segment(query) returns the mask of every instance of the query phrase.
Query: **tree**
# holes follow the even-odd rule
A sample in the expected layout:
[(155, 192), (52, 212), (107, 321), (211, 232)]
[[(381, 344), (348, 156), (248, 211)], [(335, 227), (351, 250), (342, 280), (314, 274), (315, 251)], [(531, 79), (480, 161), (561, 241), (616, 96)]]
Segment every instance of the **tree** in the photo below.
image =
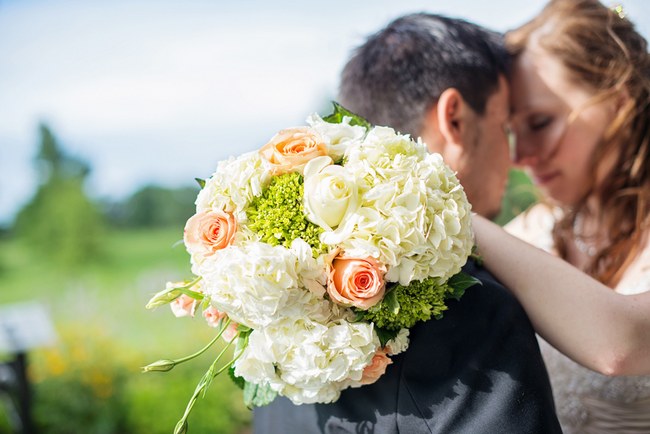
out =
[(96, 259), (101, 251), (101, 238), (104, 227), (103, 220), (97, 206), (85, 194), (84, 183), (90, 172), (90, 167), (83, 161), (65, 154), (47, 125), (41, 124), (39, 128), (40, 138), (40, 146), (35, 161), (39, 179), (39, 185), (35, 194), (29, 203), (18, 213), (14, 226), (14, 231), (17, 236), (25, 240), (36, 255), (63, 265), (74, 266)]
[(107, 215), (109, 222), (117, 226), (133, 228), (144, 227), (183, 227), (188, 218), (194, 214), (196, 208), (194, 204), (198, 191), (198, 187), (189, 187), (169, 188), (153, 185), (149, 185), (141, 188), (125, 200), (117, 203), (107, 205)]

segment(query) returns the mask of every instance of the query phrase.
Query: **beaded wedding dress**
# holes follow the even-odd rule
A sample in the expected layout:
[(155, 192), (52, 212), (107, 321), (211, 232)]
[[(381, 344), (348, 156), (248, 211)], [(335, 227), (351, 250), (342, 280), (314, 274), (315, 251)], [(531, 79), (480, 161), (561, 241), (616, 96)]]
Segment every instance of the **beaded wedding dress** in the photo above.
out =
[[(564, 433), (569, 434), (650, 434), (650, 376), (629, 376), (609, 377), (583, 367), (565, 356), (539, 337), (540, 346), (550, 378), (556, 405), (556, 410)], [(506, 228), (509, 232), (553, 254), (553, 246), (551, 231), (554, 221), (552, 213), (531, 212), (520, 216)], [(635, 294), (650, 290), (650, 262), (649, 267), (636, 281), (617, 288), (618, 293)]]

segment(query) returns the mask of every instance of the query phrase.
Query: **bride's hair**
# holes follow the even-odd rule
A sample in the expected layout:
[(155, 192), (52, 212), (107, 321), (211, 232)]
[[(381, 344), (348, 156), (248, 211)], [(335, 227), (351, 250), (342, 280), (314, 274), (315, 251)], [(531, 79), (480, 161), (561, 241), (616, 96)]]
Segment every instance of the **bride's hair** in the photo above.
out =
[(343, 106), (364, 117), (374, 124), (389, 126), (400, 132), (416, 137), (420, 135), (427, 111), (436, 104), (442, 92), (449, 88), (456, 88), (471, 108), (481, 116), (484, 112), (487, 100), (499, 87), (499, 76), (509, 76), (509, 56), (503, 44), (503, 36), (464, 20), (426, 13), (416, 13), (399, 17), (368, 38), (365, 43), (356, 49), (342, 71), (338, 99)]
[(615, 156), (617, 163), (601, 184), (597, 185), (593, 174), (589, 192), (573, 207), (567, 210), (563, 219), (556, 224), (553, 234), (560, 256), (567, 257), (566, 236), (576, 236), (574, 229), (576, 217), (586, 212), (586, 198), (595, 196), (599, 200), (603, 214), (600, 233), (607, 236), (608, 244), (594, 256), (586, 271), (609, 286), (615, 286), (630, 263), (638, 254), (647, 233), (650, 214), (650, 60), (645, 39), (638, 33), (621, 8), (608, 8), (594, 0), (553, 0), (534, 19), (506, 35), (506, 46), (515, 57), (522, 53), (533, 38), (536, 44), (563, 64), (574, 84), (592, 90), (594, 103), (619, 96), (624, 92), (629, 96), (606, 131), (591, 160), (591, 173), (596, 174), (598, 168), (608, 156)]

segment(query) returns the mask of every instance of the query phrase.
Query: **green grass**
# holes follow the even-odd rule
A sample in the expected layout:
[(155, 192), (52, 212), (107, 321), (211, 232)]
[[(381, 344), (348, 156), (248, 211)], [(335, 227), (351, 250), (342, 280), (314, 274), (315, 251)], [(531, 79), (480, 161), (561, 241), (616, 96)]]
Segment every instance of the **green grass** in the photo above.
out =
[[(204, 346), (215, 333), (198, 314), (195, 318), (175, 318), (166, 306), (151, 311), (144, 308), (150, 297), (164, 287), (166, 282), (191, 277), (189, 257), (180, 243), (182, 228), (111, 232), (106, 238), (101, 259), (82, 267), (64, 269), (44, 260), (37, 260), (31, 248), (17, 240), (0, 240), (0, 305), (25, 301), (38, 301), (47, 307), (59, 337), (56, 347), (33, 350), (30, 354), (30, 375), (35, 385), (35, 413), (41, 424), (41, 433), (89, 432), (90, 427), (97, 432), (167, 433), (172, 431), (196, 385), (216, 354), (217, 348), (171, 372), (142, 374), (139, 367), (159, 359), (182, 357)], [(242, 404), (241, 392), (225, 376), (215, 381), (203, 400), (199, 400), (190, 418), (191, 434), (210, 433), (237, 433), (249, 424), (251, 414)], [(109, 376), (111, 395), (92, 398), (98, 379)], [(0, 432), (8, 431), (5, 411), (0, 406)], [(76, 419), (86, 421), (74, 431), (62, 421)], [(53, 419), (53, 414), (63, 414), (59, 419)], [(56, 392), (66, 388), (65, 396)]]

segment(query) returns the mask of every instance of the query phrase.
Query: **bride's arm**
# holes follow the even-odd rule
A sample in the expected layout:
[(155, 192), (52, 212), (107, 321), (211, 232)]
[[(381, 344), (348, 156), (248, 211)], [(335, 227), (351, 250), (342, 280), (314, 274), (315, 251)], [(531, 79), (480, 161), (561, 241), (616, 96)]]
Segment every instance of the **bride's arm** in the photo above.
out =
[(650, 374), (650, 292), (636, 295), (620, 295), (564, 261), (508, 234), (497, 225), (479, 216), (474, 216), (474, 227), (479, 252), (486, 266), (521, 302), (538, 334), (563, 353), (584, 366), (607, 375), (641, 375)]

